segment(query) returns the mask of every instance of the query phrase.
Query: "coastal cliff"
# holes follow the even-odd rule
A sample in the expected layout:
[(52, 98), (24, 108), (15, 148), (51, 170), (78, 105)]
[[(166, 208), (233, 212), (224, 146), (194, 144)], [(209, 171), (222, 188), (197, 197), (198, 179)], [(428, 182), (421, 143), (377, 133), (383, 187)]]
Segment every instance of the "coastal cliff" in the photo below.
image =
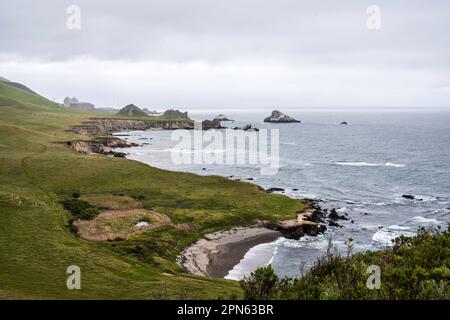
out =
[(80, 125), (73, 126), (70, 130), (78, 134), (94, 136), (105, 136), (115, 132), (136, 130), (161, 129), (171, 130), (176, 129), (193, 129), (193, 122), (189, 120), (172, 120), (162, 121), (158, 120), (134, 119), (104, 118), (91, 118), (87, 121), (83, 121)]
[[(87, 121), (85, 121), (78, 125), (74, 126), (69, 130), (78, 134), (93, 136), (107, 136), (114, 132), (130, 131), (135, 130), (161, 129), (165, 130), (186, 129), (194, 129), (194, 123), (191, 119), (167, 120), (128, 119), (114, 118), (91, 118)], [(215, 129), (219, 129), (224, 128), (220, 125), (220, 121), (214, 121), (206, 120), (202, 122), (202, 130)]]

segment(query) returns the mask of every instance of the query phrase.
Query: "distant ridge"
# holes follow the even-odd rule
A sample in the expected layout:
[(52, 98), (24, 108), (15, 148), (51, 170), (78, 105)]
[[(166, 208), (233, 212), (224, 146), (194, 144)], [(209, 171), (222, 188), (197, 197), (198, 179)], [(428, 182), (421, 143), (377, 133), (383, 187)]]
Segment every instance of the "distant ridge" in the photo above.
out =
[(20, 83), (16, 82), (12, 82), (4, 77), (0, 77), (0, 104), (5, 105), (12, 104), (13, 100), (15, 105), (26, 104), (32, 104), (45, 106), (52, 107), (58, 107), (59, 105), (52, 101), (42, 96), (30, 89), (26, 86)]
[(31, 89), (24, 85), (20, 83), (11, 81), (3, 77), (0, 77), (0, 81), (1, 81), (7, 84), (15, 87), (33, 94), (37, 95), (37, 93), (31, 90)]

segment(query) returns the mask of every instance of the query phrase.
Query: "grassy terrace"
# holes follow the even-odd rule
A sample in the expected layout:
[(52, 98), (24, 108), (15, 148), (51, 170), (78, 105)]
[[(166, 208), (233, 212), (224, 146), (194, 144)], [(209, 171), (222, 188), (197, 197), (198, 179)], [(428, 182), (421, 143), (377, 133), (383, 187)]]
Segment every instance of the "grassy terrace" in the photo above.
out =
[[(233, 226), (251, 224), (256, 218), (277, 219), (292, 217), (296, 211), (306, 207), (304, 202), (260, 191), (256, 186), (219, 177), (201, 177), (193, 174), (164, 171), (130, 160), (78, 154), (55, 142), (76, 139), (87, 139), (64, 130), (98, 114), (60, 108), (45, 98), (0, 82), (0, 227), (0, 298), (83, 298), (141, 299), (164, 298), (217, 298), (242, 297), (242, 292), (237, 282), (193, 276), (185, 273), (174, 262), (180, 249), (206, 233)], [(97, 195), (123, 195), (138, 199), (144, 209), (160, 212), (170, 217), (173, 223), (186, 226), (181, 229), (168, 224), (128, 240), (105, 242), (91, 242), (78, 239), (68, 228), (69, 214), (59, 202), (70, 197), (76, 192), (82, 196)], [(66, 285), (66, 268), (72, 264), (80, 266), (82, 274), (82, 290), (67, 290)]]

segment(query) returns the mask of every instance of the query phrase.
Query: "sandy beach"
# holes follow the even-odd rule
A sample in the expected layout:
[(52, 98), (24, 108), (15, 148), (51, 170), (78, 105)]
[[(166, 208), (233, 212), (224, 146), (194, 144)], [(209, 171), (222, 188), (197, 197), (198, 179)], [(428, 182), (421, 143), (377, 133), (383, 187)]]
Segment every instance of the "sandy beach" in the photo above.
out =
[(208, 235), (189, 246), (184, 249), (181, 253), (179, 261), (189, 272), (193, 274), (219, 278), (225, 277), (228, 273), (245, 255), (250, 248), (258, 244), (270, 242), (278, 238), (281, 234), (280, 232), (261, 227), (256, 227), (248, 228), (240, 227), (229, 230), (216, 232)]

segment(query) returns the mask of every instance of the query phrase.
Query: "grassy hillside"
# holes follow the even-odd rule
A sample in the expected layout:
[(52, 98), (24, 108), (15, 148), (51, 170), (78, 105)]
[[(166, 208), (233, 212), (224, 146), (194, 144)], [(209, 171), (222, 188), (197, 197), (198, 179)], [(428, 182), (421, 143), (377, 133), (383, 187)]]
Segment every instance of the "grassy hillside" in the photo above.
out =
[[(239, 224), (249, 224), (256, 218), (279, 218), (290, 217), (305, 206), (304, 202), (282, 196), (264, 193), (255, 186), (218, 177), (201, 177), (196, 175), (163, 171), (131, 160), (76, 154), (59, 141), (84, 138), (64, 130), (94, 115), (88, 112), (59, 108), (48, 99), (0, 82), (0, 205), (0, 298), (64, 298), (103, 299), (197, 298), (240, 297), (242, 292), (237, 282), (187, 275), (175, 263), (175, 257), (180, 249), (205, 233)], [(122, 194), (138, 199), (145, 209), (158, 211), (170, 217), (174, 223), (185, 226), (181, 228), (166, 226), (152, 230), (129, 240), (106, 242), (92, 242), (79, 239), (69, 229), (68, 224), (71, 214), (62, 207), (61, 201), (72, 198), (74, 192), (82, 196)], [(66, 285), (66, 268), (72, 264), (80, 266), (82, 274), (82, 290), (67, 290)]]

